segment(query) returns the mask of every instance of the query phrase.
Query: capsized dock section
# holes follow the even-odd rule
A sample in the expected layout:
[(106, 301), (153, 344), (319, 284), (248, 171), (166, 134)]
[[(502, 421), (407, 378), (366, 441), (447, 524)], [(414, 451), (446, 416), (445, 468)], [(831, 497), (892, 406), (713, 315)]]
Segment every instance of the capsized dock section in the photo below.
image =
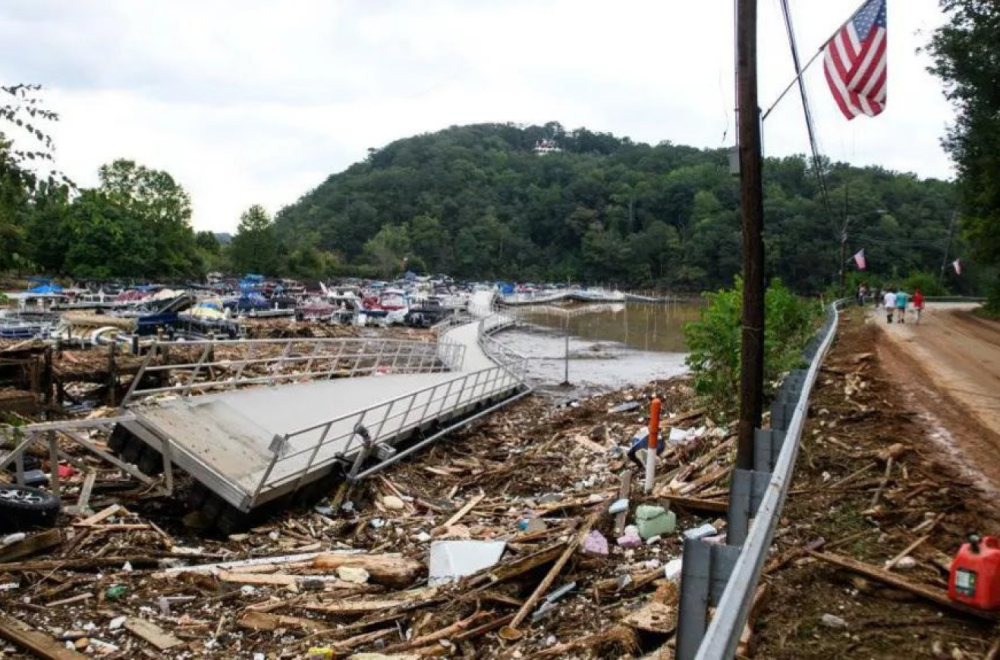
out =
[(524, 359), (504, 349), (489, 336), (512, 321), (506, 316), (488, 314), (493, 295), (485, 292), (476, 296), (471, 309), (478, 317), (443, 332), (436, 351), (448, 358), (408, 360), (405, 369), (372, 367), (365, 375), (267, 385), (187, 396), (148, 397), (129, 404), (130, 419), (120, 422), (131, 434), (161, 454), (166, 452), (172, 462), (237, 510), (246, 512), (327, 476), (349, 464), (361, 451), (377, 456), (392, 455), (392, 445), (418, 433), (455, 423), (487, 406), (500, 403), (525, 389)]

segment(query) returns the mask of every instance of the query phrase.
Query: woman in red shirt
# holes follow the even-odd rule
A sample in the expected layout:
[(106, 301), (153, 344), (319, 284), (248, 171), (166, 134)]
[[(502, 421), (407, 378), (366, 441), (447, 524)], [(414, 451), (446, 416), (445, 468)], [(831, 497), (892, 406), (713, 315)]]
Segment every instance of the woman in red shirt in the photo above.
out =
[(915, 322), (919, 325), (922, 310), (924, 303), (924, 298), (919, 288), (917, 288), (914, 293), (912, 301), (915, 318)]

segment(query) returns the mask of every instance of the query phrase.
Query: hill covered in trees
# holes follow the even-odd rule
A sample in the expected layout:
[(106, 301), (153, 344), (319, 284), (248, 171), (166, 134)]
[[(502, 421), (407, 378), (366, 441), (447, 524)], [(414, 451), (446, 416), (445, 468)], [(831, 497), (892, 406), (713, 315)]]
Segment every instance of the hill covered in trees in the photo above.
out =
[[(277, 214), (273, 229), (293, 273), (335, 260), (338, 270), (358, 269), (390, 275), (405, 267), (473, 278), (499, 277), (526, 280), (575, 280), (696, 290), (730, 284), (741, 265), (738, 178), (729, 172), (728, 153), (663, 143), (654, 146), (584, 129), (568, 131), (555, 122), (540, 126), (489, 124), (456, 127), (393, 142), (328, 180)], [(838, 163), (823, 163), (829, 203), (825, 204), (817, 176), (803, 156), (765, 160), (766, 236), (769, 272), (800, 291), (819, 291), (837, 280), (841, 264), (841, 232), (845, 209), (849, 220), (847, 256), (864, 247), (872, 274), (885, 279), (940, 271), (955, 205), (953, 184), (874, 168), (858, 168)], [(561, 150), (541, 155), (533, 147), (547, 139)], [(952, 288), (970, 290), (972, 278), (958, 280), (949, 274)], [(961, 237), (955, 237), (950, 253), (964, 256)]]

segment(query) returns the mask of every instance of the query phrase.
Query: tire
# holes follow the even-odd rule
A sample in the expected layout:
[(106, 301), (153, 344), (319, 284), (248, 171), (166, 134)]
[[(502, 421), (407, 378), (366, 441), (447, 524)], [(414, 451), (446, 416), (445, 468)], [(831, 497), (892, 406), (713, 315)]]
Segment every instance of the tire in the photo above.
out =
[(53, 527), (61, 507), (61, 502), (59, 498), (46, 491), (30, 487), (2, 484), (0, 488), (0, 531), (7, 532), (13, 532), (25, 530), (35, 527)]

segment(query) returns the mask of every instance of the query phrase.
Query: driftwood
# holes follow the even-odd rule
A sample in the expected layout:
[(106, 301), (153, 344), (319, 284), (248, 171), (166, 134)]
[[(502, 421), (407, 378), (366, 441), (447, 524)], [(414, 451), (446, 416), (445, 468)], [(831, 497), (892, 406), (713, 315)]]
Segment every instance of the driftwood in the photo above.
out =
[(877, 567), (846, 557), (830, 553), (810, 552), (811, 556), (824, 561), (918, 596), (938, 605), (944, 607), (985, 620), (994, 621), (998, 620), (998, 613), (979, 610), (951, 600), (946, 591), (906, 580), (898, 575)]
[(397, 588), (405, 588), (414, 583), (422, 574), (424, 570), (423, 564), (419, 561), (398, 555), (382, 554), (337, 554), (332, 553), (317, 555), (313, 560), (313, 567), (320, 568), (358, 567), (365, 569), (370, 575), (373, 582)]
[(109, 566), (121, 566), (128, 562), (135, 567), (145, 567), (158, 565), (159, 557), (147, 555), (133, 555), (131, 556), (93, 557), (74, 559), (41, 560), (6, 563), (0, 564), (0, 572), (15, 572), (87, 569), (101, 568)]
[(317, 632), (326, 630), (330, 627), (323, 622), (305, 618), (270, 614), (257, 611), (248, 611), (237, 621), (240, 627), (258, 631), (273, 631), (279, 628), (296, 629), (308, 632)]
[(577, 548), (581, 545), (584, 539), (599, 518), (603, 511), (603, 507), (598, 507), (592, 512), (574, 538), (569, 542), (559, 558), (542, 581), (517, 613), (509, 626), (505, 628), (508, 638), (515, 638), (519, 635), (517, 628), (529, 614), (542, 596), (547, 591)]

